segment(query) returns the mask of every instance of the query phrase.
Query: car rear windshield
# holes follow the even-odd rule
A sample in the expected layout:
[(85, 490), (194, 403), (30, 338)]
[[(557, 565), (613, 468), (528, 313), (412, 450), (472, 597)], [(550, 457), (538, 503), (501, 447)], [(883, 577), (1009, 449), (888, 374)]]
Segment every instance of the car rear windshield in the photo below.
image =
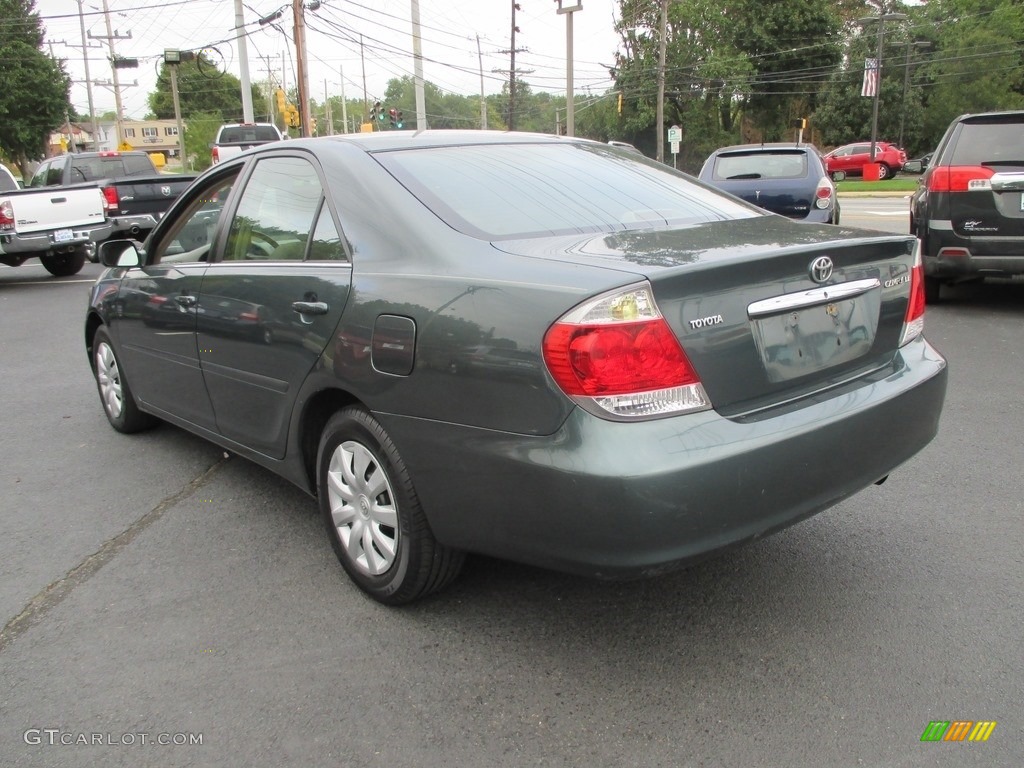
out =
[(260, 141), (265, 142), (276, 141), (280, 138), (274, 126), (234, 126), (221, 128), (219, 143), (236, 143)]
[(153, 175), (155, 170), (151, 160), (145, 155), (118, 155), (114, 156), (76, 158), (72, 159), (72, 181), (91, 181), (103, 179), (114, 179), (134, 176)]
[(970, 120), (963, 123), (949, 164), (967, 166), (989, 165), (994, 166), (1024, 166), (1024, 115), (1013, 115)]
[(723, 180), (736, 179), (780, 179), (803, 178), (807, 176), (807, 154), (802, 151), (778, 150), (780, 151), (761, 151), (724, 154), (716, 157), (713, 174), (715, 179)]
[(714, 192), (657, 163), (601, 145), (516, 143), (443, 147), (378, 152), (375, 157), (424, 204), (451, 227), (466, 234), (491, 240), (563, 234), (606, 232), (636, 228), (674, 226), (759, 216), (764, 213)]

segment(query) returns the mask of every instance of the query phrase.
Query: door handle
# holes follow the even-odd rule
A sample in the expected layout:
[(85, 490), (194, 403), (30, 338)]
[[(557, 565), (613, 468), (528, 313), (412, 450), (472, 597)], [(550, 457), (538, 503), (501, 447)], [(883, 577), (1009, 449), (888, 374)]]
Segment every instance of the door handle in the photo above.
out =
[(190, 308), (196, 305), (196, 297), (184, 294), (174, 297), (177, 304), (184, 308)]
[(319, 301), (296, 301), (291, 304), (294, 311), (302, 315), (306, 314), (321, 315), (327, 314), (329, 307), (327, 303)]

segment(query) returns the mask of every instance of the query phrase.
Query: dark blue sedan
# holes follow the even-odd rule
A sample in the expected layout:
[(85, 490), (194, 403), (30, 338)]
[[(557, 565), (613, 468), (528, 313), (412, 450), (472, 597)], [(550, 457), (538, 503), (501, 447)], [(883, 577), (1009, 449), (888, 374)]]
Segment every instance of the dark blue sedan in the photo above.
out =
[(706, 160), (700, 173), (701, 180), (767, 210), (795, 220), (817, 223), (839, 224), (840, 208), (833, 182), (826, 170), (822, 157), (812, 145), (799, 145), (774, 143), (730, 146), (718, 149)]

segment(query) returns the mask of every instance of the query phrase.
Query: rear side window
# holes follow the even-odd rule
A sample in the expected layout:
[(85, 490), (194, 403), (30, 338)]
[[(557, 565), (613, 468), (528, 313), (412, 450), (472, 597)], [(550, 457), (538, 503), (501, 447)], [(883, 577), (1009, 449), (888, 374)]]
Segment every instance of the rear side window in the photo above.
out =
[(995, 120), (967, 121), (963, 123), (949, 162), (950, 165), (965, 166), (1024, 166), (1024, 116), (1019, 115)]
[(0, 191), (13, 191), (18, 189), (19, 187), (17, 182), (11, 173), (4, 167), (0, 166)]
[(561, 143), (539, 144), (518, 143), (428, 148), (380, 152), (374, 156), (436, 215), (455, 229), (473, 236), (493, 240), (561, 234), (612, 232), (645, 226), (654, 227), (746, 218), (761, 215), (654, 162), (601, 145)]
[(154, 168), (152, 162), (148, 156), (142, 155), (125, 155), (123, 159), (124, 174), (128, 176), (133, 176), (150, 175), (154, 173)]
[(717, 180), (742, 179), (773, 179), (802, 178), (807, 176), (807, 156), (805, 152), (765, 152), (733, 153), (721, 155), (716, 158), (713, 175)]

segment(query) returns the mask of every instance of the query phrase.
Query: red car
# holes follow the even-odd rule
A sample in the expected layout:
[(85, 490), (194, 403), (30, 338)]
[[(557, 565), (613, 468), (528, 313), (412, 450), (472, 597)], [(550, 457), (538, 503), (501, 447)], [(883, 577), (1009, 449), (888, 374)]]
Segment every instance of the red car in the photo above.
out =
[[(828, 174), (843, 170), (848, 176), (861, 176), (865, 165), (870, 162), (871, 142), (860, 142), (839, 147), (824, 155)], [(907, 159), (905, 151), (895, 145), (885, 142), (875, 141), (875, 162), (880, 163), (879, 174), (880, 179), (892, 178), (903, 166)]]

